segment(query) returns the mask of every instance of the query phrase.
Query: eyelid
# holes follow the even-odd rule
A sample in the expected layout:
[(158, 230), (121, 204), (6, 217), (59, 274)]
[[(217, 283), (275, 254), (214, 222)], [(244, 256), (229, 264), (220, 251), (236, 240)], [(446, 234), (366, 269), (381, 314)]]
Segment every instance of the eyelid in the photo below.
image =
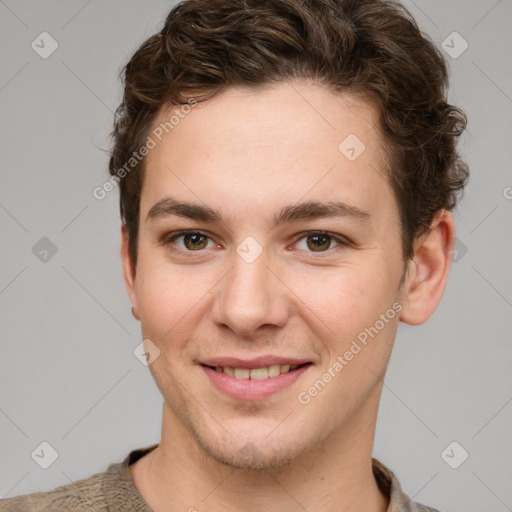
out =
[(346, 237), (340, 234), (333, 233), (329, 231), (323, 230), (309, 230), (304, 232), (297, 235), (297, 241), (305, 237), (315, 235), (322, 235), (329, 236), (334, 239), (338, 240), (341, 243), (351, 243), (351, 241)]
[(338, 244), (336, 247), (330, 248), (324, 251), (304, 251), (310, 254), (315, 255), (327, 254), (331, 253), (340, 247), (350, 247), (354, 245), (352, 241), (342, 235), (337, 234), (322, 230), (311, 230), (300, 234), (292, 245), (294, 245), (305, 238), (316, 235), (321, 235), (329, 237), (333, 240)]
[[(315, 257), (318, 255), (320, 257), (324, 254), (329, 254), (339, 248), (348, 247), (353, 246), (353, 242), (344, 236), (322, 230), (311, 230), (300, 233), (296, 238), (292, 245), (296, 245), (300, 241), (309, 236), (322, 235), (332, 238), (338, 245), (323, 251), (308, 251), (300, 249), (299, 250)], [(197, 234), (204, 236), (218, 246), (219, 245), (209, 233), (196, 229), (187, 229), (166, 234), (162, 238), (160, 242), (163, 245), (168, 245), (178, 238), (188, 235)], [(175, 250), (191, 254), (195, 252), (199, 253), (203, 253), (206, 249), (200, 249), (196, 251), (180, 249), (180, 247), (174, 246)]]
[[(172, 242), (178, 238), (188, 235), (192, 235), (197, 234), (203, 236), (211, 241), (217, 245), (220, 245), (214, 241), (213, 237), (208, 233), (201, 230), (193, 229), (185, 229), (187, 230), (182, 230), (165, 234), (161, 239), (160, 242), (163, 245), (167, 245)], [(200, 250), (196, 251), (198, 252), (203, 252)], [(186, 251), (189, 252), (195, 252), (195, 251)]]

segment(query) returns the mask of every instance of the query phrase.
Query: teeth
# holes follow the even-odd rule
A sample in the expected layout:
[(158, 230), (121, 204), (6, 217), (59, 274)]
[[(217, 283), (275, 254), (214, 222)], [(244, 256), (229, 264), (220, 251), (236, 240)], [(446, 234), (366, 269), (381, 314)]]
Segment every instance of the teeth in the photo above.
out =
[(250, 377), (251, 379), (260, 380), (267, 379), (269, 376), (268, 368), (258, 368), (256, 369), (251, 369), (250, 372)]
[(249, 379), (250, 375), (250, 370), (245, 368), (235, 368), (234, 370), (234, 374), (235, 378), (242, 379)]
[(281, 374), (286, 373), (298, 367), (296, 364), (292, 365), (287, 364), (285, 365), (272, 365), (268, 367), (256, 368), (252, 369), (242, 368), (222, 367), (218, 366), (215, 368), (217, 372), (224, 373), (229, 376), (245, 380), (249, 379), (260, 380), (275, 377)]
[(268, 375), (269, 377), (273, 377), (278, 376), (281, 372), (281, 366), (279, 365), (272, 365), (268, 367)]
[[(227, 368), (224, 368), (224, 373), (228, 375), (229, 376), (234, 376), (234, 369), (229, 367), (225, 367)], [(221, 367), (217, 367), (217, 371), (223, 372), (223, 368)]]

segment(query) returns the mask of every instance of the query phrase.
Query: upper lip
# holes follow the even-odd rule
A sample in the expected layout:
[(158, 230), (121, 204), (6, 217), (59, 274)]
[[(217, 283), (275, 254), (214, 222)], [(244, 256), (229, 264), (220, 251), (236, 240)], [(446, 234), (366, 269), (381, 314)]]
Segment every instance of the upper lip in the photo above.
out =
[(218, 367), (245, 368), (250, 369), (268, 367), (272, 365), (284, 365), (288, 364), (293, 365), (301, 365), (312, 361), (290, 357), (265, 356), (261, 356), (251, 359), (243, 359), (232, 357), (218, 357), (200, 361), (199, 363), (207, 366)]

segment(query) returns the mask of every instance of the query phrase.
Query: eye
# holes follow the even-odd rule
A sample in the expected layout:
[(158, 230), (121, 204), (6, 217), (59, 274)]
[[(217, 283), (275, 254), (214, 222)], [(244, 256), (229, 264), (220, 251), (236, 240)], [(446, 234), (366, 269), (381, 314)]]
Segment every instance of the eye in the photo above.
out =
[(165, 245), (172, 243), (181, 250), (190, 252), (193, 251), (199, 251), (216, 245), (210, 238), (210, 237), (203, 233), (198, 231), (182, 231), (165, 238), (164, 241)]
[[(298, 240), (295, 245), (301, 250), (309, 252), (326, 252), (331, 249), (335, 249), (340, 246), (346, 246), (350, 245), (348, 241), (326, 232), (312, 232), (307, 234)], [(333, 243), (336, 244), (333, 248)]]
[[(162, 239), (162, 244), (170, 247), (170, 249), (185, 252), (185, 253), (198, 252), (220, 246), (213, 241), (210, 236), (200, 231), (190, 231), (186, 230), (169, 234)], [(305, 233), (294, 245), (300, 250), (311, 253), (324, 253), (342, 247), (351, 245), (351, 242), (343, 237), (334, 235), (330, 233), (322, 231)]]

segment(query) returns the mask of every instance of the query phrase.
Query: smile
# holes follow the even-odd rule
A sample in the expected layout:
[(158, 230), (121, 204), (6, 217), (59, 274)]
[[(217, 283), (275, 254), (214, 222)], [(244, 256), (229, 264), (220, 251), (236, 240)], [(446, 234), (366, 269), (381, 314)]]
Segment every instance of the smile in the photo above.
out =
[(308, 363), (304, 363), (303, 365), (296, 365), (298, 364), (273, 365), (265, 367), (251, 369), (245, 368), (241, 368), (223, 367), (219, 366), (215, 367), (216, 371), (238, 379), (248, 379), (261, 380), (269, 378), (273, 378), (293, 370)]
[(313, 366), (309, 361), (308, 363), (298, 364), (271, 365), (267, 367), (251, 368), (242, 368), (215, 366), (211, 366), (203, 364), (199, 365), (207, 376), (211, 384), (219, 391), (223, 394), (237, 400), (262, 400), (285, 389), (290, 386)]

